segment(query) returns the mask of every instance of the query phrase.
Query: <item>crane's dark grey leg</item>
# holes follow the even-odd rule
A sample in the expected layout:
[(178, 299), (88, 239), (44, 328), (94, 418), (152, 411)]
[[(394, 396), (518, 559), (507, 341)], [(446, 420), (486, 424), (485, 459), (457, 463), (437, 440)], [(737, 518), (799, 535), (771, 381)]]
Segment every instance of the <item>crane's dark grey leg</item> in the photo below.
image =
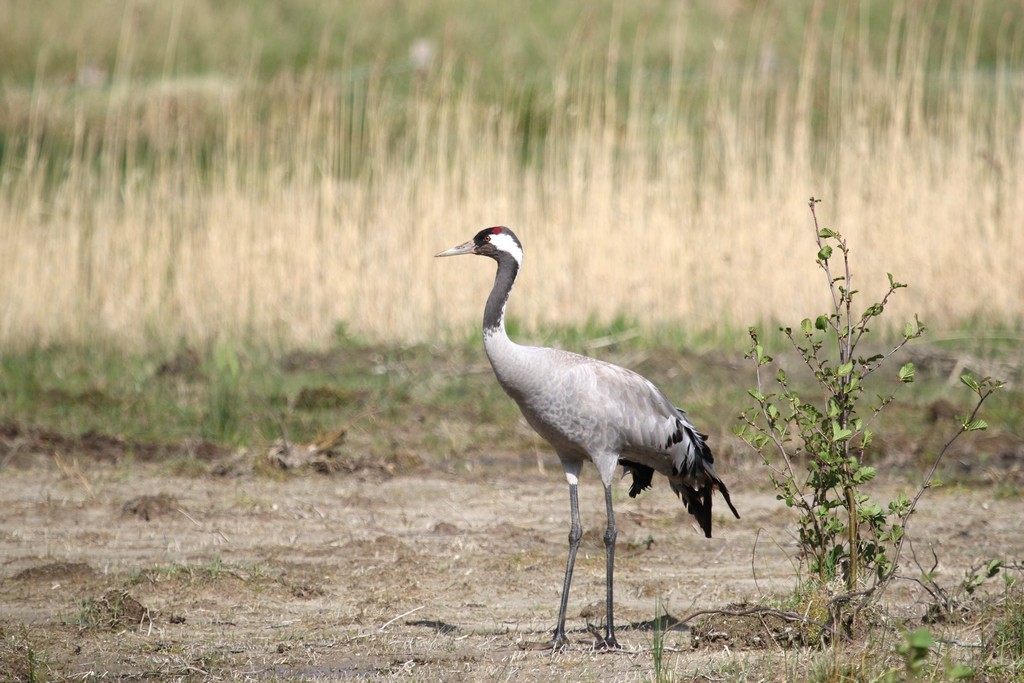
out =
[(605, 648), (616, 649), (620, 647), (614, 634), (613, 599), (613, 579), (615, 546), (617, 535), (617, 530), (612, 502), (612, 486), (605, 486), (605, 496), (607, 516), (607, 527), (604, 539), (606, 550), (606, 624), (604, 641), (600, 646)]
[(571, 528), (568, 536), (569, 550), (563, 586), (557, 625), (552, 637), (552, 647), (557, 650), (565, 646), (568, 642), (565, 633), (565, 624), (568, 598), (575, 560), (582, 533), (579, 514), (577, 488), (577, 484), (569, 484), (571, 516)]

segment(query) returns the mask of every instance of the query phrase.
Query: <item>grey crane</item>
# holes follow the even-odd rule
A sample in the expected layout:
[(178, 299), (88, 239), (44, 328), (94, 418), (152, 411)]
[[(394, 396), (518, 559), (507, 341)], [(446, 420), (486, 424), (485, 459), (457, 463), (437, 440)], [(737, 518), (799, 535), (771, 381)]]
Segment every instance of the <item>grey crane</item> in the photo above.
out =
[(651, 486), (655, 471), (667, 477), (671, 487), (698, 522), (706, 537), (712, 537), (712, 491), (719, 490), (735, 517), (740, 518), (731, 501), (727, 487), (714, 471), (712, 454), (706, 443), (706, 436), (697, 431), (684, 412), (678, 408), (650, 381), (634, 372), (612, 364), (559, 349), (519, 345), (509, 339), (505, 326), (505, 307), (522, 265), (523, 247), (516, 235), (505, 226), (482, 229), (471, 240), (435, 255), (441, 257), (469, 254), (487, 256), (497, 261), (496, 277), (482, 316), (484, 349), (500, 385), (518, 405), (528, 424), (556, 450), (569, 485), (571, 522), (568, 554), (557, 623), (550, 646), (558, 650), (566, 645), (565, 622), (568, 598), (576, 555), (582, 534), (578, 504), (577, 485), (583, 463), (589, 460), (596, 466), (604, 486), (607, 520), (604, 542), (606, 550), (606, 625), (600, 647), (617, 648), (613, 616), (613, 576), (616, 530), (611, 485), (618, 465), (633, 476), (629, 496), (634, 497)]

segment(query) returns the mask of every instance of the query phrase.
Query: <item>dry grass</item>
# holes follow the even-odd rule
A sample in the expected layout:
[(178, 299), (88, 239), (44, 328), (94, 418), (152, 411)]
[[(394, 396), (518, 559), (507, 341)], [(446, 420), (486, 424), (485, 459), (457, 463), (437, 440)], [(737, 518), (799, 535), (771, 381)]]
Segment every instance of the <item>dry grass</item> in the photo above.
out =
[[(811, 194), (826, 200), (819, 214), (848, 237), (857, 256), (856, 289), (882, 293), (887, 270), (912, 286), (890, 319), (920, 316), (933, 327), (950, 328), (970, 319), (1020, 324), (1024, 242), (1024, 169), (1020, 77), (1002, 68), (986, 75), (971, 66), (976, 43), (930, 70), (924, 56), (941, 38), (920, 25), (911, 4), (897, 4), (889, 54), (881, 62), (865, 54), (863, 27), (820, 33), (809, 23), (803, 63), (793, 74), (771, 63), (768, 38), (756, 32), (748, 39), (765, 43), (761, 58), (734, 68), (728, 43), (709, 60), (704, 100), (692, 101), (672, 63), (667, 82), (652, 77), (639, 48), (628, 76), (602, 66), (619, 61), (617, 41), (595, 48), (577, 35), (578, 56), (551, 75), (545, 135), (524, 161), (524, 126), (513, 85), (504, 106), (484, 105), (474, 78), (456, 78), (451, 62), (424, 76), (411, 95), (392, 92), (381, 72), (350, 81), (314, 70), (265, 85), (209, 79), (138, 85), (122, 67), (104, 91), (41, 83), (29, 90), (6, 89), (7, 116), (23, 116), (23, 147), (0, 166), (0, 346), (107, 339), (129, 347), (244, 336), (286, 345), (323, 343), (341, 323), (358, 334), (381, 340), (417, 340), (466, 330), (478, 319), (491, 269), (482, 262), (437, 263), (430, 256), (493, 223), (511, 225), (526, 243), (528, 264), (509, 311), (528, 329), (624, 315), (646, 325), (665, 323), (699, 330), (813, 316), (823, 307), (806, 202)], [(65, 156), (48, 153), (54, 130), (67, 140)], [(684, 18), (672, 29), (680, 46), (687, 40)], [(833, 57), (824, 65), (815, 56), (830, 41)]]

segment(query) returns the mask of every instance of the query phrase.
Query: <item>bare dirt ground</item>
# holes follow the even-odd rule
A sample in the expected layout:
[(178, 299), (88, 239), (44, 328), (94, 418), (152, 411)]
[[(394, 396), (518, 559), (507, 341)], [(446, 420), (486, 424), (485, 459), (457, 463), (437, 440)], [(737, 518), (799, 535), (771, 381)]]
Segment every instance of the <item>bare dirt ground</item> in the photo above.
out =
[[(566, 551), (568, 498), (561, 472), (499, 455), (464, 473), (440, 473), (422, 465), (398, 473), (371, 467), (272, 476), (213, 448), (202, 451), (193, 472), (170, 466), (157, 452), (132, 451), (120, 443), (44, 443), (37, 436), (15, 449), (0, 477), (0, 629), (3, 678), (34, 675), (53, 680), (217, 679), (221, 680), (403, 678), (426, 680), (653, 680), (651, 620), (659, 602), (673, 617), (789, 591), (795, 582), (792, 516), (758, 480), (756, 467), (735, 467), (731, 483), (742, 520), (733, 520), (721, 504), (715, 517), (715, 539), (704, 539), (665, 485), (632, 500), (625, 496), (627, 482), (618, 487), (617, 621), (622, 652), (596, 652), (586, 625), (601, 623), (604, 585), (603, 497), (594, 471), (587, 472), (579, 494), (585, 532), (570, 602), (571, 648), (556, 655), (532, 645), (546, 641), (554, 623)], [(997, 499), (989, 488), (970, 490), (936, 489), (928, 493), (910, 528), (919, 554), (934, 548), (951, 583), (979, 559), (1024, 557), (1024, 501), (1017, 497)], [(665, 639), (667, 668), (675, 680), (727, 680), (726, 662), (742, 656), (729, 641), (692, 651), (687, 625), (670, 630)], [(925, 607), (909, 582), (898, 582), (886, 598), (891, 619), (920, 618)], [(770, 647), (780, 658), (769, 678), (785, 678), (796, 661), (817, 656), (813, 649), (787, 654)]]

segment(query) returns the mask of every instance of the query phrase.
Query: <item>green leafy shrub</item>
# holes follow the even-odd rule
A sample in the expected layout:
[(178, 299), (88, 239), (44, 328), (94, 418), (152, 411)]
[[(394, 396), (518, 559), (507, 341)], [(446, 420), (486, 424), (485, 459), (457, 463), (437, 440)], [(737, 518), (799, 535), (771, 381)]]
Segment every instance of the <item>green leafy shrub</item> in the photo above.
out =
[[(895, 398), (895, 391), (863, 408), (866, 379), (879, 370), (890, 356), (926, 330), (919, 320), (907, 324), (901, 338), (886, 354), (861, 355), (857, 352), (875, 320), (882, 315), (890, 298), (905, 285), (889, 276), (889, 287), (883, 299), (862, 310), (854, 307), (857, 291), (852, 288), (848, 242), (837, 232), (819, 228), (813, 198), (810, 203), (819, 249), (815, 260), (827, 277), (833, 305), (828, 313), (803, 320), (798, 330), (781, 328), (816, 380), (821, 395), (810, 400), (794, 388), (781, 367), (775, 374), (776, 391), (766, 392), (764, 370), (773, 361), (760, 344), (756, 330), (751, 329), (752, 349), (749, 355), (756, 363), (758, 387), (749, 391), (757, 404), (742, 414), (746, 427), (742, 435), (762, 456), (780, 500), (802, 512), (799, 522), (799, 540), (812, 572), (824, 583), (841, 576), (850, 590), (856, 587), (861, 568), (882, 576), (893, 567), (893, 549), (903, 536), (902, 519), (911, 503), (903, 494), (885, 505), (864, 494), (861, 488), (877, 474), (874, 468), (863, 464), (860, 457), (873, 438), (870, 422)], [(897, 375), (901, 383), (912, 383), (916, 371), (912, 363), (901, 366)]]
[(1001, 384), (988, 378), (978, 381), (966, 375), (960, 379), (978, 398), (972, 415), (960, 419), (960, 429), (941, 450), (913, 499), (902, 492), (886, 503), (867, 495), (864, 486), (876, 476), (876, 469), (863, 463), (863, 452), (873, 439), (872, 425), (883, 410), (894, 401), (899, 388), (914, 381), (915, 365), (907, 362), (896, 371), (896, 389), (870, 398), (865, 391), (871, 377), (884, 368), (898, 350), (924, 333), (926, 327), (917, 319), (905, 324), (901, 335), (884, 353), (864, 354), (861, 350), (892, 297), (906, 285), (888, 275), (888, 288), (882, 299), (860, 309), (853, 284), (848, 243), (837, 231), (819, 227), (814, 198), (809, 201), (818, 249), (815, 260), (826, 277), (832, 304), (828, 312), (802, 321), (798, 329), (780, 328), (816, 381), (812, 397), (796, 388), (781, 367), (768, 379), (773, 360), (760, 342), (756, 328), (749, 329), (752, 345), (747, 357), (754, 362), (757, 386), (748, 392), (755, 404), (743, 413), (739, 434), (761, 455), (779, 499), (799, 512), (798, 531), (801, 561), (820, 585), (841, 581), (847, 592), (829, 602), (833, 627), (841, 622), (840, 612), (858, 596), (861, 605), (893, 576), (904, 541), (906, 524), (923, 492), (930, 485), (939, 461), (954, 440), (964, 432), (985, 429), (988, 425), (976, 417), (981, 405)]

